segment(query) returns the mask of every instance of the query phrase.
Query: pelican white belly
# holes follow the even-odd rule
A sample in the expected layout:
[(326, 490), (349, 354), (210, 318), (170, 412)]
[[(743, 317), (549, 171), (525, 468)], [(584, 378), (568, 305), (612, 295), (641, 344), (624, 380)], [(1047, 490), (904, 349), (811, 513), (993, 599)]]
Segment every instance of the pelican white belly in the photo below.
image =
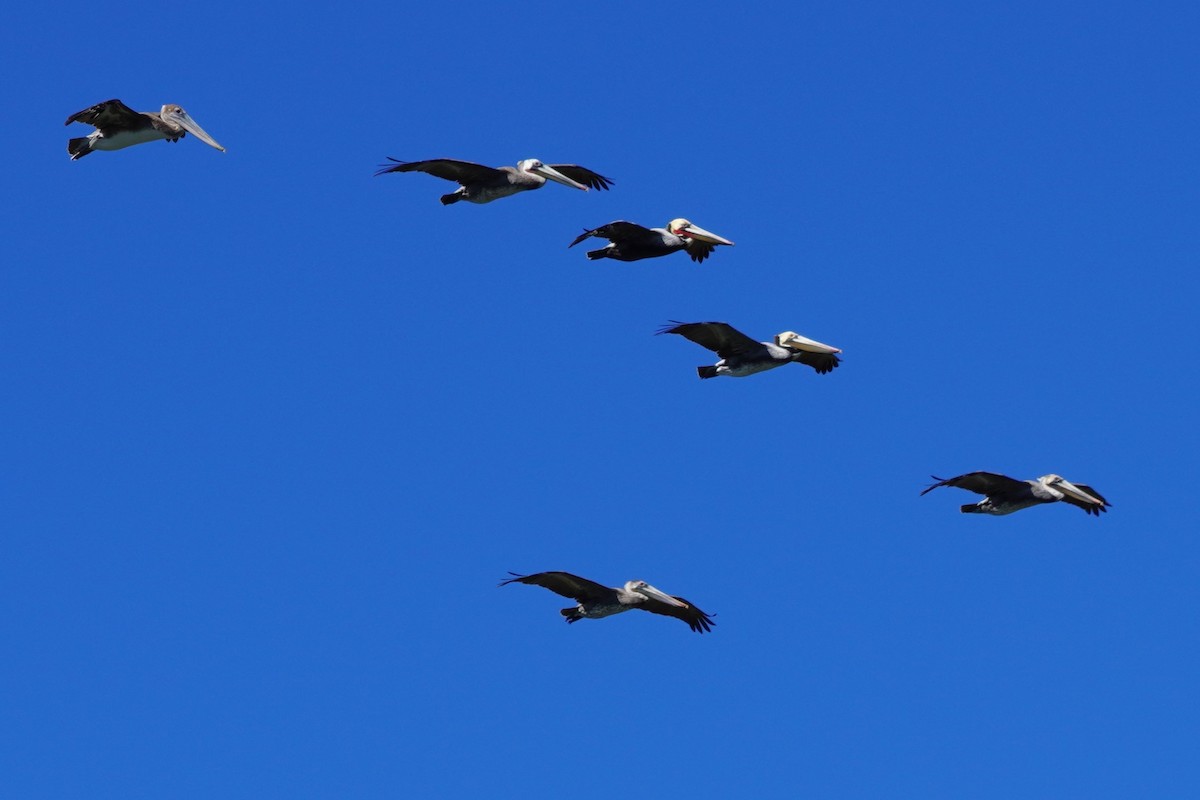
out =
[(117, 150), (143, 143), (159, 140), (168, 138), (156, 128), (151, 127), (134, 131), (121, 131), (111, 136), (104, 136), (98, 131), (87, 137), (92, 140), (92, 149), (110, 151)]
[(716, 367), (718, 375), (726, 375), (737, 378), (750, 376), (789, 363), (788, 361), (757, 361), (743, 362), (733, 367), (727, 366), (722, 359)]
[(604, 603), (594, 603), (590, 604), (586, 604), (583, 610), (583, 615), (588, 618), (603, 618), (630, 610), (632, 606), (628, 606), (617, 603), (608, 604)]

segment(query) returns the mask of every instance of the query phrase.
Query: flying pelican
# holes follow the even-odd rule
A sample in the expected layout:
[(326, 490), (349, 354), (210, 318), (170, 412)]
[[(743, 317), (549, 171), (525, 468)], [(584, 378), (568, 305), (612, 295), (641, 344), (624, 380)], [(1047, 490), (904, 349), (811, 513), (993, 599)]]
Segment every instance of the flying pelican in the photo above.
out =
[(669, 222), (665, 228), (649, 229), (631, 222), (620, 220), (583, 232), (568, 247), (572, 247), (589, 237), (608, 239), (610, 243), (604, 248), (586, 252), (589, 260), (609, 258), (626, 262), (667, 255), (685, 249), (693, 261), (699, 263), (709, 256), (717, 245), (734, 245), (731, 241), (705, 230), (682, 218), (677, 218)]
[(1037, 505), (1062, 501), (1083, 509), (1086, 513), (1098, 516), (1101, 512), (1105, 512), (1110, 505), (1098, 492), (1086, 485), (1074, 484), (1055, 474), (1044, 475), (1036, 480), (1019, 480), (993, 473), (979, 471), (969, 473), (950, 479), (943, 479), (931, 475), (936, 482), (921, 492), (922, 496), (936, 488), (943, 486), (952, 486), (985, 495), (985, 499), (976, 504), (961, 505), (960, 511), (964, 513), (983, 513), (995, 515), (1005, 515)]
[(773, 343), (755, 341), (724, 322), (681, 323), (671, 320), (671, 325), (665, 326), (657, 332), (678, 334), (718, 354), (722, 358), (715, 366), (697, 366), (699, 377), (703, 379), (726, 375), (733, 377), (743, 377), (794, 362), (810, 366), (820, 374), (828, 373), (838, 366), (840, 359), (834, 354), (843, 352), (837, 348), (806, 338), (790, 331), (778, 334)]
[(708, 632), (715, 623), (709, 616), (683, 598), (670, 596), (641, 580), (628, 581), (623, 588), (610, 588), (566, 572), (552, 571), (523, 576), (510, 572), (514, 577), (501, 581), (499, 587), (516, 582), (544, 587), (560, 595), (577, 600), (577, 607), (562, 609), (561, 613), (569, 624), (585, 618), (602, 618), (634, 609), (644, 610), (657, 614), (675, 617), (687, 623), (692, 630), (701, 633)]
[(463, 200), (479, 204), (486, 203), (524, 191), (541, 188), (548, 179), (586, 192), (589, 187), (600, 190), (610, 188), (611, 180), (581, 166), (565, 164), (546, 165), (536, 158), (519, 161), (516, 167), (493, 168), (469, 162), (447, 159), (438, 159), (414, 162), (406, 162), (387, 157), (393, 164), (381, 164), (376, 176), (389, 173), (420, 172), (460, 183), (459, 189), (440, 198), (442, 204), (449, 205)]
[(88, 108), (69, 117), (65, 124), (80, 122), (94, 126), (96, 130), (86, 137), (68, 139), (68, 150), (72, 160), (77, 160), (96, 150), (116, 150), (147, 142), (165, 139), (175, 143), (189, 132), (208, 145), (223, 152), (226, 150), (200, 127), (181, 106), (173, 104), (162, 105), (160, 112), (135, 112), (116, 98)]

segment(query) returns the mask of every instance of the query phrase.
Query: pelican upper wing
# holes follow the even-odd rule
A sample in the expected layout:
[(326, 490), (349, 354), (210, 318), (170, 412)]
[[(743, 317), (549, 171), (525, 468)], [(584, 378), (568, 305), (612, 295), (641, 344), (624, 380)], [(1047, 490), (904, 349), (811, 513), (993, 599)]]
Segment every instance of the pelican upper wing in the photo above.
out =
[(715, 623), (709, 616), (682, 597), (671, 596), (676, 600), (684, 604), (684, 607), (673, 606), (655, 599), (648, 598), (645, 602), (639, 604), (638, 608), (657, 614), (674, 617), (687, 623), (692, 630), (701, 633), (708, 632)]
[(825, 374), (830, 372), (840, 364), (840, 360), (837, 355), (833, 354), (819, 353), (805, 351), (794, 357), (797, 362), (810, 366), (819, 374)]
[(586, 230), (575, 239), (568, 247), (572, 247), (588, 237), (597, 237), (620, 243), (631, 243), (641, 240), (651, 243), (660, 242), (660, 234), (635, 223), (622, 220), (617, 220), (590, 230)]
[(504, 174), (502, 170), (470, 162), (447, 159), (437, 159), (414, 162), (407, 162), (388, 157), (389, 161), (394, 163), (381, 165), (375, 175), (380, 175), (388, 173), (421, 172), (464, 185), (493, 179)]
[(613, 589), (566, 572), (551, 571), (523, 576), (512, 572), (513, 578), (502, 581), (499, 585), (503, 586), (515, 582), (546, 588), (562, 596), (570, 598), (582, 603), (611, 596), (615, 593)]
[(960, 488), (983, 495), (990, 495), (1014, 492), (1029, 487), (1028, 482), (993, 473), (980, 471), (965, 474), (949, 479), (943, 479), (931, 475), (937, 483), (931, 485), (921, 492), (922, 496), (936, 488), (943, 486), (950, 486)]
[(663, 327), (658, 333), (671, 333), (680, 335), (699, 345), (717, 353), (722, 358), (727, 358), (748, 355), (762, 350), (765, 345), (752, 339), (726, 323), (715, 322), (680, 323), (671, 320), (671, 325)]
[(147, 117), (131, 109), (118, 99), (113, 99), (95, 105), (76, 113), (67, 119), (66, 126), (76, 121), (91, 125), (99, 129), (109, 128), (132, 129), (149, 126), (151, 123)]
[(1063, 501), (1083, 509), (1089, 514), (1093, 514), (1097, 516), (1102, 512), (1106, 512), (1108, 507), (1111, 505), (1103, 496), (1090, 487), (1082, 484), (1074, 484), (1074, 486), (1101, 501), (1101, 505), (1079, 500), (1068, 493), (1063, 493)]
[(574, 164), (549, 164), (548, 166), (570, 179), (587, 186), (592, 189), (603, 190), (609, 189), (613, 181), (589, 169)]

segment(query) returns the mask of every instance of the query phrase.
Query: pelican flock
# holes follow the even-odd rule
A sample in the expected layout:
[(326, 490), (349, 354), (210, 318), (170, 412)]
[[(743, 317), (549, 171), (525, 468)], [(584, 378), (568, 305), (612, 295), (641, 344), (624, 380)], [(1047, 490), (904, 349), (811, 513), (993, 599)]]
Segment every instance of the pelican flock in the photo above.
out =
[[(444, 206), (464, 201), (482, 205), (554, 182), (582, 191), (611, 189), (613, 180), (576, 164), (547, 164), (532, 158), (519, 161), (515, 167), (491, 167), (450, 158), (407, 162), (390, 157), (374, 174), (419, 172), (457, 183), (460, 188), (439, 198)], [(717, 364), (696, 367), (700, 378), (745, 377), (793, 363), (803, 364), (824, 375), (839, 367), (841, 349), (786, 330), (770, 341), (757, 341), (724, 322), (672, 322), (656, 332), (678, 335), (717, 354)], [(540, 586), (577, 602), (560, 612), (569, 624), (584, 619), (600, 619), (634, 609), (679, 619), (697, 633), (710, 632), (714, 623), (710, 616), (682, 597), (670, 595), (638, 579), (613, 589), (566, 572), (552, 571), (526, 575), (512, 573), (499, 586), (515, 583)], [(136, 112), (115, 98), (71, 115), (65, 124), (80, 122), (96, 128), (89, 136), (69, 139), (68, 149), (72, 161), (98, 150), (116, 150), (155, 140), (178, 141), (189, 133), (215, 149), (225, 151), (181, 106), (166, 103), (158, 112)], [(1106, 499), (1091, 487), (1070, 482), (1055, 474), (1024, 481), (989, 472), (973, 472), (947, 479), (937, 478), (921, 495), (947, 485), (985, 496), (980, 502), (960, 506), (962, 512), (1002, 516), (1037, 505), (1064, 501), (1098, 517), (1111, 506)], [(704, 262), (717, 248), (735, 243), (682, 218), (674, 218), (664, 228), (649, 228), (621, 219), (584, 231), (569, 244), (568, 249), (591, 237), (608, 241), (606, 246), (585, 252), (589, 260), (610, 259), (629, 262), (684, 252), (694, 263)]]
[(440, 198), (442, 204), (447, 205), (462, 201), (483, 204), (522, 192), (541, 188), (549, 180), (569, 187), (586, 191), (590, 188), (600, 190), (609, 189), (613, 181), (587, 168), (570, 164), (547, 165), (537, 159), (524, 159), (514, 167), (495, 168), (469, 162), (447, 159), (437, 159), (414, 162), (407, 162), (388, 157), (391, 164), (380, 165), (376, 175), (395, 173), (420, 172), (459, 183), (461, 188)]
[(656, 614), (674, 617), (687, 623), (692, 630), (699, 633), (709, 632), (714, 624), (711, 617), (683, 598), (669, 595), (641, 580), (630, 580), (623, 587), (611, 588), (566, 572), (551, 571), (527, 575), (509, 572), (514, 577), (501, 581), (499, 586), (517, 583), (540, 586), (564, 597), (575, 599), (577, 606), (560, 610), (567, 623), (573, 623), (582, 619), (598, 619), (636, 609)]
[(1081, 484), (1074, 484), (1055, 474), (1045, 475), (1035, 480), (1019, 480), (995, 473), (978, 471), (947, 479), (931, 476), (936, 482), (921, 492), (922, 496), (936, 488), (950, 486), (985, 495), (985, 499), (974, 504), (967, 504), (960, 507), (961, 513), (981, 513), (999, 516), (1013, 513), (1036, 505), (1060, 502), (1065, 502), (1097, 516), (1111, 505), (1091, 487)]
[(733, 246), (733, 242), (701, 228), (682, 217), (669, 221), (666, 227), (649, 229), (631, 222), (619, 220), (582, 232), (568, 247), (573, 247), (589, 237), (606, 239), (610, 242), (606, 247), (586, 252), (588, 260), (608, 258), (627, 262), (668, 255), (682, 250), (687, 252), (692, 261), (699, 263), (704, 261), (718, 245)]
[(86, 137), (69, 139), (67, 148), (72, 160), (77, 160), (97, 150), (111, 151), (157, 140), (177, 141), (190, 132), (206, 144), (224, 153), (225, 148), (218, 143), (180, 106), (173, 104), (164, 104), (159, 112), (136, 112), (116, 98), (92, 106), (70, 116), (65, 123), (82, 122), (97, 129)]

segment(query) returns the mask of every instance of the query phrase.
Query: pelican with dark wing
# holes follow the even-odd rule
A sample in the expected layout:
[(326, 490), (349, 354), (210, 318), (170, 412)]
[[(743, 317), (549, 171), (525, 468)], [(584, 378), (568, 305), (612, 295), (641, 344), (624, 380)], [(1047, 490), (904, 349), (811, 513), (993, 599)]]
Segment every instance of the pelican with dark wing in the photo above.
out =
[(682, 218), (669, 221), (666, 227), (649, 229), (631, 222), (620, 220), (583, 232), (568, 247), (572, 247), (589, 237), (608, 239), (610, 243), (603, 248), (586, 252), (589, 260), (607, 258), (628, 262), (648, 258), (664, 256), (682, 250), (686, 251), (694, 262), (700, 263), (712, 253), (716, 245), (733, 246), (733, 242), (703, 229)]
[(622, 588), (611, 588), (565, 572), (552, 571), (528, 575), (510, 574), (515, 576), (498, 584), (504, 586), (514, 582), (544, 587), (562, 596), (576, 600), (577, 606), (560, 610), (569, 624), (587, 618), (597, 619), (635, 609), (677, 618), (687, 623), (692, 630), (699, 633), (710, 631), (714, 622), (709, 616), (683, 598), (668, 595), (641, 580), (628, 581)]
[(521, 192), (540, 188), (549, 180), (585, 191), (590, 189), (607, 190), (613, 182), (609, 179), (581, 166), (566, 164), (547, 165), (537, 159), (524, 159), (514, 167), (493, 168), (469, 162), (447, 159), (438, 159), (414, 162), (406, 162), (388, 157), (392, 164), (381, 165), (376, 175), (391, 173), (421, 172), (461, 184), (459, 189), (440, 198), (442, 204), (447, 205), (462, 201), (483, 204)]
[(774, 343), (756, 341), (724, 322), (681, 323), (673, 321), (657, 332), (677, 334), (718, 354), (721, 359), (715, 366), (697, 366), (699, 377), (703, 379), (721, 376), (744, 377), (791, 363), (800, 363), (811, 367), (819, 374), (828, 373), (838, 366), (840, 361), (836, 354), (843, 351), (838, 348), (812, 340), (790, 331), (777, 334)]
[(921, 492), (922, 496), (936, 488), (946, 486), (961, 488), (985, 496), (979, 503), (962, 505), (960, 509), (962, 513), (982, 513), (996, 515), (1005, 515), (1037, 505), (1058, 502), (1066, 502), (1097, 516), (1111, 505), (1097, 492), (1087, 485), (1074, 484), (1055, 474), (1049, 474), (1034, 480), (1019, 480), (993, 473), (978, 471), (947, 479), (932, 476), (936, 482)]
[(142, 143), (159, 140), (177, 141), (190, 132), (206, 144), (223, 152), (226, 150), (199, 126), (182, 107), (174, 104), (164, 104), (159, 112), (135, 112), (116, 98), (88, 108), (69, 117), (65, 123), (80, 122), (94, 126), (96, 130), (88, 136), (68, 140), (68, 151), (72, 160), (77, 160), (96, 150), (117, 150)]

